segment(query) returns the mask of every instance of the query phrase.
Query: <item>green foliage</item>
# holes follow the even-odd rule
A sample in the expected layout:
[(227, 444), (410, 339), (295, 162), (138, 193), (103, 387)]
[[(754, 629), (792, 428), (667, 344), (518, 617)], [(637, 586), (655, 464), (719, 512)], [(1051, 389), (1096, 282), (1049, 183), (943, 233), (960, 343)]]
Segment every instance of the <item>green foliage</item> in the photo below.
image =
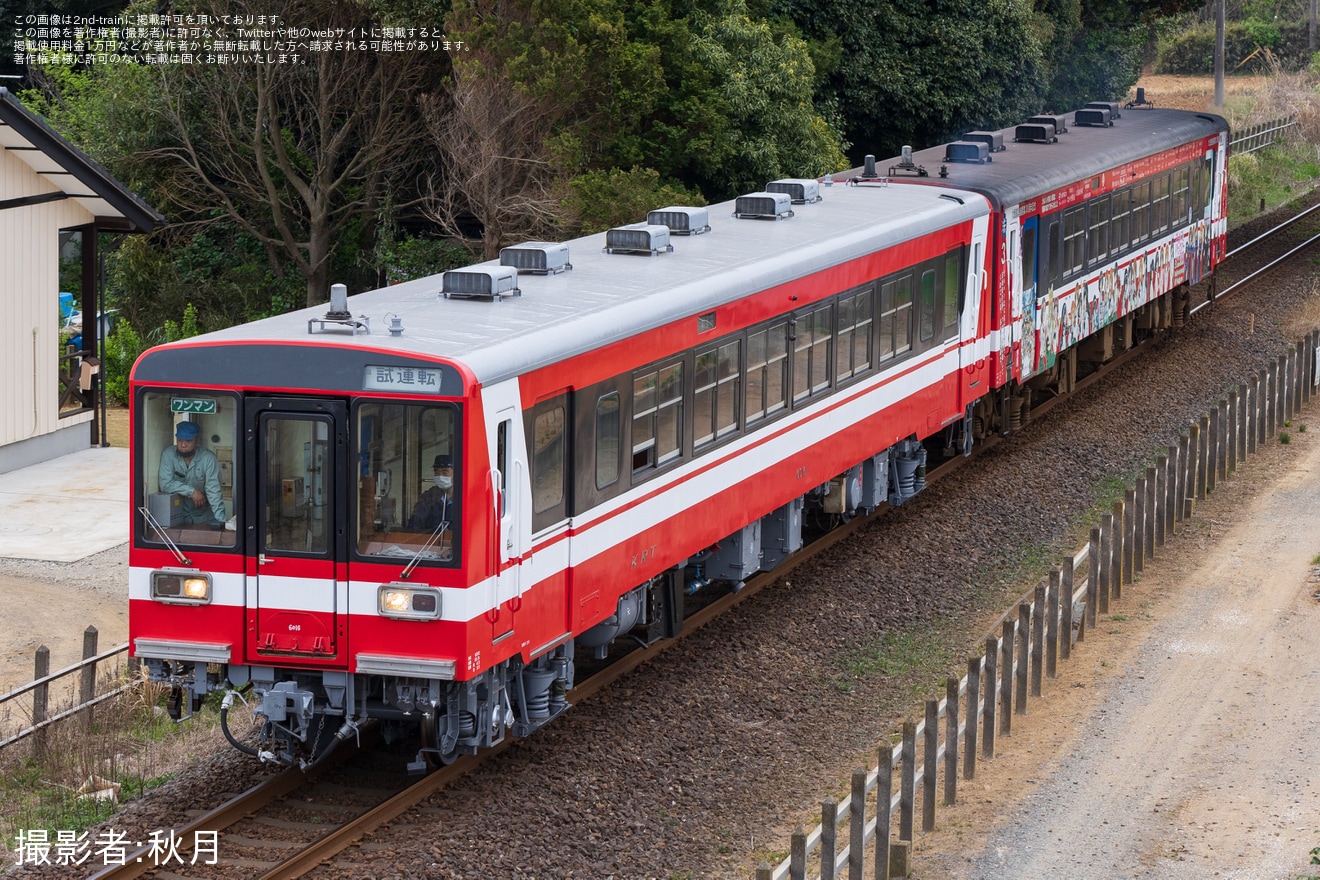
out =
[(104, 365), (105, 388), (107, 397), (116, 403), (126, 405), (129, 400), (129, 379), (133, 365), (145, 348), (141, 339), (127, 319), (118, 320), (105, 342), (106, 359)]
[[(1224, 66), (1227, 73), (1248, 72), (1252, 73), (1269, 72), (1275, 62), (1282, 63), (1285, 68), (1298, 69), (1314, 62), (1308, 46), (1308, 27), (1305, 21), (1226, 21), (1224, 43)], [(1204, 76), (1214, 71), (1215, 27), (1212, 21), (1192, 26), (1161, 42), (1155, 67), (1156, 73)]]
[(1320, 178), (1320, 164), (1317, 160), (1314, 145), (1299, 140), (1265, 148), (1257, 152), (1231, 155), (1229, 159), (1228, 215), (1231, 224), (1236, 225), (1257, 217), (1263, 200), (1266, 210), (1271, 210), (1296, 198), (1309, 188), (1310, 181)]
[(567, 208), (584, 234), (599, 232), (620, 225), (637, 222), (649, 211), (672, 205), (700, 206), (706, 203), (700, 194), (675, 185), (662, 184), (659, 173), (652, 169), (635, 168), (627, 172), (616, 169), (605, 171), (591, 171), (578, 176), (572, 182)]
[(471, 262), (472, 254), (458, 244), (444, 238), (406, 237), (379, 244), (374, 253), (375, 258), (385, 277), (386, 283), (392, 284), (437, 274)]

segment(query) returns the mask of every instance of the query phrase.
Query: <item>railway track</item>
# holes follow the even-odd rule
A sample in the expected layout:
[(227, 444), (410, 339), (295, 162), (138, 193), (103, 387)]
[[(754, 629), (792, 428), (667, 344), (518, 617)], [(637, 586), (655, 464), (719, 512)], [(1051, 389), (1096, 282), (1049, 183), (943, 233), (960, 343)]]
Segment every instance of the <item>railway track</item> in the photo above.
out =
[[(507, 743), (474, 759), (465, 759), (433, 773), (407, 788), (387, 793), (382, 789), (374, 804), (363, 803), (354, 816), (341, 820), (332, 832), (310, 840), (327, 825), (312, 823), (304, 841), (289, 842), (290, 820), (261, 820), (262, 811), (280, 798), (309, 797), (300, 771), (289, 771), (262, 784), (263, 792), (252, 791), (174, 831), (179, 838), (191, 837), (198, 833), (233, 829), (220, 839), (219, 867), (230, 877), (237, 868), (246, 875), (268, 878), (301, 876), (366, 836), (503, 751)], [(749, 580), (741, 592), (720, 597), (687, 619), (684, 635), (699, 631), (702, 626), (852, 535), (870, 519), (860, 517), (833, 530), (804, 549), (780, 569)], [(581, 702), (678, 643), (681, 639), (632, 650), (601, 672), (583, 681), (573, 692), (573, 702)], [(1267, 264), (1194, 307), (1192, 312), (1221, 300), (1241, 284), (1297, 254), (1320, 238), (1313, 236), (1269, 260)], [(141, 876), (154, 871), (149, 847), (130, 855), (124, 866), (110, 867), (94, 876), (121, 878)], [(1078, 383), (1073, 395), (1118, 369), (1146, 347), (1137, 346)], [(1237, 260), (1261, 241), (1279, 242), (1277, 238), (1262, 236), (1230, 253), (1235, 262), (1220, 274), (1237, 272)], [(930, 474), (932, 482), (953, 473), (965, 460), (958, 457)], [(1046, 399), (1031, 412), (1035, 419), (1071, 396)], [(254, 822), (259, 827), (282, 829), (268, 839), (238, 822)], [(211, 876), (184, 872), (186, 867), (174, 864), (167, 867), (168, 876)], [(257, 858), (246, 855), (252, 852), (279, 852), (277, 856)], [(241, 844), (243, 856), (235, 859), (227, 855)], [(1308, 211), (1289, 221), (1301, 219)]]

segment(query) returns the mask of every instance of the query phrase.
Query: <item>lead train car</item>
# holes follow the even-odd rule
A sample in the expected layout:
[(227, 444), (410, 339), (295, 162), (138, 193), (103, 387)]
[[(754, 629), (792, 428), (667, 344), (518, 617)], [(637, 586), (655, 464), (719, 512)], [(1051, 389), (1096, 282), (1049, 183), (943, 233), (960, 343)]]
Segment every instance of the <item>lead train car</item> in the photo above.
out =
[[(709, 208), (709, 231), (701, 209), (658, 212), (649, 224), (556, 245), (537, 243), (511, 250), (508, 262), (542, 267), (535, 275), (491, 263), (352, 297), (332, 314), (307, 310), (152, 349), (133, 370), (134, 524), (130, 558), (130, 643), (156, 680), (172, 685), (177, 713), (215, 689), (246, 696), (262, 723), (258, 747), (234, 743), (268, 760), (300, 761), (349, 736), (368, 718), (422, 729), (421, 757), (444, 761), (535, 729), (566, 708), (579, 651), (602, 656), (616, 637), (655, 639), (679, 632), (686, 593), (772, 568), (801, 545), (804, 518), (835, 518), (906, 500), (922, 488), (927, 449), (966, 451), (978, 430), (1012, 428), (1007, 411), (1026, 383), (1021, 326), (1006, 298), (1011, 281), (1003, 193), (865, 182), (816, 188), (813, 181), (786, 181), (767, 187), (796, 195), (762, 194)], [(194, 508), (160, 480), (179, 422), (195, 422), (220, 474), (220, 518)], [(434, 524), (418, 510), (435, 462), (444, 455), (454, 466), (453, 500)], [(1053, 177), (1103, 174), (1111, 157), (1099, 154)], [(1147, 154), (1168, 150), (1148, 137)]]
[[(261, 757), (292, 761), (349, 735), (367, 718), (421, 725), (426, 756), (443, 761), (534, 729), (566, 707), (577, 650), (602, 654), (616, 636), (672, 636), (681, 626), (684, 594), (716, 580), (736, 584), (800, 547), (804, 515), (841, 516), (904, 498), (921, 488), (922, 438), (963, 423), (988, 346), (989, 303), (981, 286), (991, 216), (986, 199), (968, 192), (840, 184), (799, 205), (773, 193), (709, 208), (709, 231), (671, 239), (659, 225), (573, 240), (563, 270), (514, 276), (516, 287), (485, 297), (453, 294), (511, 280), (496, 263), (353, 296), (333, 316), (311, 308), (152, 349), (135, 366), (132, 378), (134, 511), (130, 569), (130, 642), (155, 679), (173, 686), (176, 713), (192, 708), (212, 689), (243, 691), (263, 723)], [(215, 455), (222, 498), (198, 507), (166, 484), (177, 425), (196, 422), (205, 448)], [(446, 523), (422, 522), (413, 515), (440, 455), (454, 463), (454, 496)], [(539, 243), (521, 251), (562, 263), (562, 248)], [(705, 225), (698, 209), (664, 212), (664, 218)]]

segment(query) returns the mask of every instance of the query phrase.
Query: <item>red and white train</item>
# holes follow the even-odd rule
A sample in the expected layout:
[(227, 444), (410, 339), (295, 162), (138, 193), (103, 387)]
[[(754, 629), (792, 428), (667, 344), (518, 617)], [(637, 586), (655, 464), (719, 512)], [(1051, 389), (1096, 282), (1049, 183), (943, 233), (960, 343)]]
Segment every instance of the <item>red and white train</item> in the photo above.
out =
[(565, 243), (534, 242), (505, 250), (499, 260), (347, 298), (337, 289), (329, 313), (307, 309), (156, 348), (143, 355), (132, 373), (134, 513), (130, 554), (130, 646), (156, 679), (174, 687), (176, 715), (196, 709), (209, 691), (243, 694), (263, 721), (259, 746), (237, 745), (270, 760), (295, 761), (319, 754), (369, 719), (422, 729), (422, 756), (443, 762), (537, 728), (566, 708), (578, 651), (604, 655), (613, 639), (669, 637), (681, 630), (685, 595), (714, 583), (733, 587), (801, 547), (804, 517), (841, 517), (906, 500), (922, 489), (926, 456), (965, 453), (979, 437), (1019, 427), (1033, 394), (1068, 391), (1077, 378), (1144, 334), (1175, 326), (1185, 313), (1188, 284), (1209, 273), (1224, 253), (1227, 126), (1220, 117), (1179, 111), (1104, 107), (967, 139), (832, 180), (785, 180), (724, 205), (652, 211), (646, 222)]

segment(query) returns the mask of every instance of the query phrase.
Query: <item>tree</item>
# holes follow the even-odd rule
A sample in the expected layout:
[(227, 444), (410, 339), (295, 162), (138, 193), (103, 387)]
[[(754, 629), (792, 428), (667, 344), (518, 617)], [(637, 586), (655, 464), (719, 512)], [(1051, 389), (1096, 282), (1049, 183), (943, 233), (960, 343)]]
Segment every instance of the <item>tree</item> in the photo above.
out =
[[(159, 66), (156, 70), (158, 110), (172, 141), (145, 154), (146, 160), (167, 162), (173, 196), (197, 217), (218, 208), (264, 247), (277, 276), (289, 260), (305, 280), (308, 306), (328, 300), (330, 263), (341, 231), (354, 222), (372, 218), (390, 178), (408, 176), (420, 161), (424, 130), (413, 98), (433, 81), (443, 61), (403, 53), (351, 49), (319, 51), (281, 63), (244, 63)], [(220, 6), (203, 3), (197, 11), (215, 15), (274, 15), (289, 24), (314, 23), (318, 29), (347, 33), (373, 23), (356, 4), (329, 0), (240, 0)]]

